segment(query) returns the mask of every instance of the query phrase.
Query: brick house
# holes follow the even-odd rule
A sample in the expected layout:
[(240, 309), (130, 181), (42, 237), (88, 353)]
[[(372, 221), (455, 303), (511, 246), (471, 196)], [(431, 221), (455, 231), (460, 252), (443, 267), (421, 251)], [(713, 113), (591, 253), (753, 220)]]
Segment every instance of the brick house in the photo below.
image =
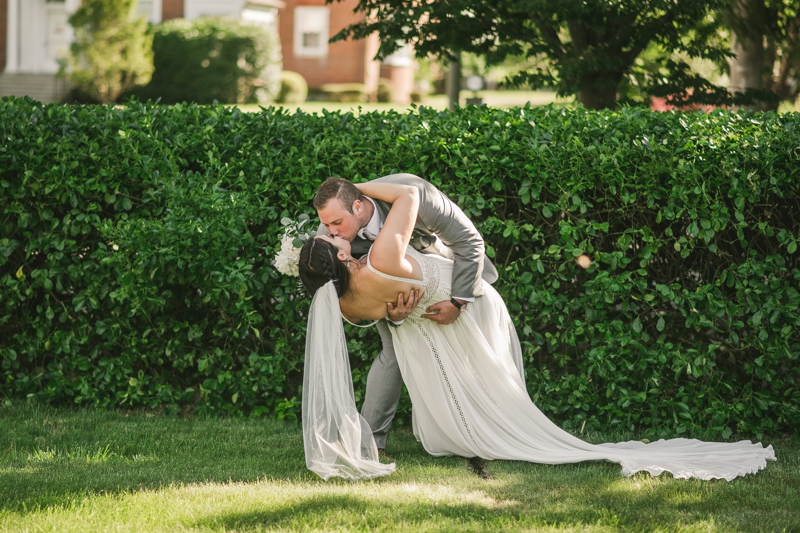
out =
[(372, 60), (380, 44), (376, 34), (366, 39), (355, 41), (351, 40), (329, 44), (328, 39), (347, 26), (359, 20), (353, 12), (359, 0), (346, 0), (328, 5), (322, 0), (284, 0), (286, 6), (280, 11), (279, 26), (283, 55), (283, 69), (300, 73), (312, 88), (328, 83), (364, 83), (372, 101), (375, 101), (379, 78), (391, 80), (393, 100), (402, 103), (409, 103), (414, 81), (413, 58), (409, 48), (405, 48), (382, 62)]
[[(378, 46), (377, 38), (328, 44), (328, 38), (358, 19), (352, 12), (358, 0), (349, 0), (325, 6), (325, 0), (139, 0), (139, 11), (152, 23), (180, 17), (193, 19), (204, 16), (228, 16), (277, 28), (281, 37), (284, 69), (301, 73), (312, 88), (328, 83), (363, 83), (374, 101), (380, 76), (391, 80), (394, 101), (408, 103), (413, 85), (413, 61), (408, 50), (404, 49), (382, 63), (372, 60)], [(73, 36), (67, 17), (80, 5), (81, 0), (0, 0), (0, 95), (28, 95), (43, 102), (61, 101), (68, 93), (68, 85), (57, 77), (58, 65), (57, 60), (68, 48)]]

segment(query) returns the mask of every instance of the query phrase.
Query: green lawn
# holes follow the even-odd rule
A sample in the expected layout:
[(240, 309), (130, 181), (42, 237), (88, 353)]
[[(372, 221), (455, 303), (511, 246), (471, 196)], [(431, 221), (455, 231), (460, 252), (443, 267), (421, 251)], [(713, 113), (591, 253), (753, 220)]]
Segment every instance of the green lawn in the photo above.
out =
[[(476, 94), (482, 98), (484, 103), (490, 107), (507, 108), (518, 106), (523, 106), (527, 103), (534, 105), (542, 105), (553, 103), (560, 105), (566, 105), (572, 102), (572, 99), (557, 99), (554, 92), (544, 91), (481, 91)], [(406, 113), (413, 109), (411, 105), (388, 103), (345, 103), (323, 102), (306, 102), (302, 104), (273, 104), (279, 107), (283, 107), (292, 113), (299, 109), (309, 113), (320, 113), (324, 110), (331, 111), (353, 111), (357, 113), (361, 112), (384, 111), (393, 110), (399, 113)], [(433, 95), (416, 105), (422, 105), (436, 109), (443, 110), (447, 108), (448, 102), (446, 95)], [(255, 112), (260, 110), (259, 106), (254, 104), (238, 105), (242, 111)], [(472, 91), (460, 91), (460, 105), (466, 106), (466, 99), (473, 96)]]
[[(521, 91), (509, 90), (507, 91), (479, 91), (477, 94), (487, 106), (497, 108), (508, 108), (522, 106), (529, 102), (531, 106), (553, 104), (557, 106), (572, 106), (576, 105), (574, 97), (566, 98), (557, 98), (554, 92), (548, 91)], [(308, 113), (321, 113), (325, 110), (346, 112), (351, 111), (355, 113), (392, 110), (404, 114), (414, 109), (411, 105), (388, 103), (344, 103), (322, 102), (306, 102), (302, 104), (274, 104), (275, 106), (282, 107), (293, 113), (299, 109)], [(428, 97), (418, 105), (422, 105), (440, 110), (446, 109), (448, 104), (447, 97), (443, 95), (434, 95)], [(793, 103), (783, 101), (777, 111), (782, 112), (800, 112), (800, 99)], [(251, 112), (258, 112), (261, 108), (255, 104), (237, 105), (241, 110)], [(460, 105), (466, 106), (466, 99), (473, 96), (473, 92), (464, 90), (460, 94)]]
[(615, 531), (800, 531), (800, 441), (772, 440), (778, 458), (764, 472), (732, 481), (686, 481), (640, 474), (632, 478), (622, 478), (619, 466), (608, 462), (553, 466), (501, 461), (488, 463), (493, 479), (485, 480), (468, 471), (463, 458), (433, 458), (406, 432), (394, 431), (387, 450), (397, 461), (398, 471), (388, 477), (365, 482), (323, 481), (305, 469), (300, 426), (272, 420), (204, 419), (171, 418), (145, 413), (16, 406), (0, 408), (0, 531), (350, 531)]

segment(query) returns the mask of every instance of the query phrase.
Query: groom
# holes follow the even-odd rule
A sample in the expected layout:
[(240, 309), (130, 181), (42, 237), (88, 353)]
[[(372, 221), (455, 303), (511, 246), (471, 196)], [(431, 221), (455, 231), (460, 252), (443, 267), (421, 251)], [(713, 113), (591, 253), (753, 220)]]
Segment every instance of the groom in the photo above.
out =
[[(435, 303), (427, 308), (424, 317), (441, 324), (449, 324), (456, 320), (467, 304), (483, 294), (481, 278), (490, 284), (495, 282), (499, 276), (493, 264), (484, 255), (484, 241), (473, 224), (458, 206), (430, 183), (412, 174), (394, 174), (379, 178), (375, 181), (416, 186), (420, 192), (420, 205), (411, 245), (420, 252), (442, 255), (454, 260), (451, 300)], [(317, 190), (313, 202), (321, 222), (318, 234), (337, 235), (351, 242), (351, 254), (356, 257), (366, 254), (383, 225), (391, 205), (365, 196), (349, 181), (338, 178), (329, 178)], [(403, 302), (399, 295), (397, 308), (389, 303), (390, 320), (381, 320), (377, 325), (382, 340), (382, 350), (373, 363), (368, 375), (362, 415), (370, 425), (377, 446), (383, 456), (391, 423), (396, 411), (403, 384), (388, 327), (398, 325), (414, 308), (416, 301)]]

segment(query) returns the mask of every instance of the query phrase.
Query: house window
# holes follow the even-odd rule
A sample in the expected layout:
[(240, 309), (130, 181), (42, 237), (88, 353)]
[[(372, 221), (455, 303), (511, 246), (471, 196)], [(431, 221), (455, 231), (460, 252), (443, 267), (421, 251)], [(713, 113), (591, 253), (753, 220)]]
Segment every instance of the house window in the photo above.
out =
[(137, 6), (137, 14), (144, 16), (149, 23), (157, 23), (161, 22), (161, 0), (139, 0)]
[(261, 25), (272, 29), (275, 25), (278, 10), (275, 8), (262, 8), (259, 6), (249, 6), (242, 11), (241, 19), (252, 24)]
[(401, 47), (389, 56), (384, 59), (383, 63), (390, 66), (397, 67), (405, 67), (413, 65), (413, 58), (414, 52), (412, 47), (408, 44), (401, 43), (399, 43)]
[(65, 2), (59, 2), (51, 1), (46, 3), (46, 30), (44, 42), (45, 46), (44, 52), (45, 52), (44, 62), (42, 71), (47, 72), (58, 72), (58, 60), (67, 54), (72, 37), (72, 31), (68, 21), (69, 14), (67, 11)]
[(241, 14), (242, 6), (246, 3), (242, 0), (184, 0), (184, 17), (188, 20), (193, 20), (204, 16), (215, 17), (222, 16), (235, 18), (239, 18)]
[(294, 54), (299, 56), (325, 57), (328, 52), (329, 24), (329, 7), (303, 6), (295, 8), (294, 17)]

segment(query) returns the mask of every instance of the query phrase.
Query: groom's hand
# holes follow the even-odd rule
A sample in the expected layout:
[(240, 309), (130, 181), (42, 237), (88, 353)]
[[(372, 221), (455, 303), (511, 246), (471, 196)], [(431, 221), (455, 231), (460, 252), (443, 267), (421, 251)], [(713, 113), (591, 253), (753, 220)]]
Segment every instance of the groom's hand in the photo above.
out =
[(424, 293), (418, 290), (412, 290), (407, 301), (404, 300), (404, 293), (399, 293), (396, 306), (393, 302), (388, 302), (387, 305), (388, 315), (389, 319), (395, 322), (401, 322), (413, 312)]
[(427, 318), (439, 324), (444, 325), (450, 324), (456, 320), (460, 313), (459, 309), (449, 301), (442, 301), (426, 308), (426, 314), (421, 315), (423, 318)]

